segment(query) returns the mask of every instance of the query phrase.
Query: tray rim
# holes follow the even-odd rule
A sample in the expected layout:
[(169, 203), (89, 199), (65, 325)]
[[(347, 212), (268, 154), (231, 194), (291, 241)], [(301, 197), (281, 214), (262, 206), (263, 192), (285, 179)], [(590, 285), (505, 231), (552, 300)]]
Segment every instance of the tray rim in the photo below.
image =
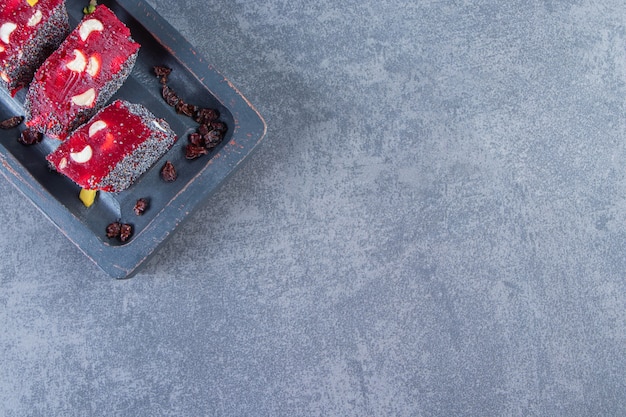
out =
[[(229, 142), (206, 163), (187, 184), (183, 186), (140, 232), (124, 245), (108, 245), (99, 238), (55, 197), (42, 187), (26, 167), (0, 142), (0, 173), (24, 195), (88, 258), (107, 274), (116, 279), (129, 278), (138, 272), (139, 267), (146, 262), (183, 222), (231, 175), (236, 171), (266, 135), (267, 126), (262, 116), (237, 88), (208, 62), (178, 31), (143, 0), (113, 0), (117, 5), (123, 9), (145, 29), (182, 66), (206, 88), (219, 102), (231, 112), (234, 120), (233, 132)], [(245, 120), (245, 126), (240, 125), (240, 120)]]

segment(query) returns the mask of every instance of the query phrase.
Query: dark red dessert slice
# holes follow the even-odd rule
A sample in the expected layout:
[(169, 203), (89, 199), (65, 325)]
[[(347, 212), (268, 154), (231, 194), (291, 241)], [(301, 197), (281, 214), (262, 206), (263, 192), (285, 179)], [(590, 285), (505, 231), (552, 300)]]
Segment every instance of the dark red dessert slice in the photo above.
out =
[(92, 14), (86, 15), (61, 45), (44, 63), (37, 71), (30, 87), (24, 104), (28, 126), (49, 136), (64, 139), (75, 128), (88, 120), (113, 96), (129, 75), (134, 65), (140, 45), (133, 41), (129, 29), (106, 7), (100, 4)]
[(157, 118), (140, 104), (132, 104), (121, 100), (117, 100), (99, 112), (88, 123), (81, 126), (53, 152), (46, 158), (56, 170), (67, 176), (83, 188), (117, 192), (128, 188), (139, 176), (150, 168), (176, 141), (176, 136), (166, 121)]
[(0, 4), (0, 84), (13, 95), (20, 89), (29, 84), (36, 70), (44, 61), (61, 43), (70, 31), (66, 9), (64, 0), (3, 0)]

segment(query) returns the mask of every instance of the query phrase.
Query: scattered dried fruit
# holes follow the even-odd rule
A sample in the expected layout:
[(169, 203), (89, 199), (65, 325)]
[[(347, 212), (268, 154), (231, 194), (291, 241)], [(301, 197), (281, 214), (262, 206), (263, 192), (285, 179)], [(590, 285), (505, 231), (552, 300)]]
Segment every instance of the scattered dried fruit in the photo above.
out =
[(212, 130), (216, 130), (221, 132), (224, 133), (227, 131), (227, 127), (225, 123), (217, 121), (214, 121), (209, 124), (209, 128)]
[(170, 68), (163, 66), (156, 66), (153, 68), (156, 75), (160, 80), (161, 84), (166, 84), (168, 77), (172, 70)]
[(125, 242), (128, 241), (131, 237), (133, 232), (132, 225), (128, 224), (122, 224), (121, 226), (119, 238), (121, 242)]
[(189, 134), (188, 139), (189, 143), (196, 146), (204, 146), (204, 140), (201, 134), (197, 132), (196, 132)]
[(146, 210), (148, 209), (149, 205), (149, 201), (145, 198), (139, 198), (136, 203), (134, 207), (134, 211), (136, 215), (143, 215)]
[(172, 70), (164, 66), (155, 66), (153, 69), (155, 74), (159, 79), (162, 85), (161, 94), (166, 103), (175, 108), (178, 114), (183, 114), (191, 118), (199, 124), (196, 132), (191, 133), (188, 137), (189, 144), (184, 148), (185, 158), (191, 160), (207, 154), (213, 149), (221, 143), (227, 130), (226, 124), (219, 121), (220, 114), (217, 109), (208, 108), (204, 108), (185, 102), (167, 83), (168, 78)]
[(180, 99), (176, 93), (169, 86), (165, 85), (163, 85), (162, 90), (162, 96), (168, 105), (174, 107), (179, 103)]
[(205, 124), (202, 124), (198, 127), (197, 132), (198, 134), (202, 136), (203, 136), (209, 133), (210, 131), (209, 127)]
[(186, 146), (185, 151), (185, 158), (190, 160), (195, 159), (203, 155), (209, 154), (208, 153), (207, 147), (195, 145), (191, 143)]
[(107, 225), (106, 230), (106, 236), (110, 239), (117, 238), (123, 243), (128, 241), (132, 236), (133, 232), (133, 228), (131, 224), (123, 223), (119, 222), (118, 220)]
[(0, 128), (3, 129), (9, 129), (13, 128), (17, 126), (23, 122), (24, 118), (23, 116), (15, 116), (0, 122)]
[(111, 239), (115, 238), (120, 236), (122, 224), (121, 223), (116, 221), (109, 224), (106, 228), (106, 236)]
[(223, 133), (220, 133), (222, 132), (216, 130), (212, 130), (205, 135), (203, 136), (205, 144), (205, 147), (209, 150), (214, 148), (221, 143), (221, 142), (223, 138)]
[(197, 109), (194, 105), (186, 103), (182, 100), (178, 100), (180, 101), (176, 104), (176, 111), (181, 114), (184, 114), (185, 116), (192, 117), (195, 113)]
[(25, 129), (22, 133), (20, 137), (18, 139), (19, 142), (25, 145), (32, 145), (41, 142), (43, 138), (43, 134), (41, 132), (35, 131), (31, 129)]
[(177, 178), (177, 174), (176, 170), (174, 166), (170, 161), (166, 161), (161, 170), (161, 176), (165, 182), (172, 182), (176, 180)]
[(195, 121), (201, 124), (206, 124), (215, 121), (219, 118), (219, 112), (214, 109), (203, 108), (196, 111), (194, 119)]

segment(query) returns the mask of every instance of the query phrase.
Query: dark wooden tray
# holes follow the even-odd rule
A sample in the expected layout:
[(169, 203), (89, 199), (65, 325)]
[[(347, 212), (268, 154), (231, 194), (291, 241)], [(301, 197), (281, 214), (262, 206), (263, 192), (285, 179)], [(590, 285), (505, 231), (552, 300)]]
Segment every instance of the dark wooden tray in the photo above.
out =
[[(261, 116), (233, 85), (217, 71), (169, 24), (144, 1), (114, 0), (98, 2), (109, 6), (131, 30), (134, 39), (141, 44), (138, 60), (130, 77), (112, 100), (119, 98), (142, 104), (156, 115), (168, 121), (180, 138), (173, 148), (129, 189), (119, 193), (100, 193), (94, 205), (89, 208), (84, 207), (78, 198), (80, 188), (71, 181), (49, 169), (45, 156), (59, 144), (55, 139), (45, 138), (42, 143), (32, 146), (23, 146), (16, 141), (23, 127), (0, 131), (0, 172), (40, 209), (85, 255), (111, 276), (117, 278), (129, 278), (186, 218), (234, 172), (262, 139), (267, 128)], [(188, 134), (195, 131), (197, 124), (189, 118), (178, 114), (164, 102), (160, 95), (160, 85), (152, 70), (155, 65), (166, 65), (173, 69), (168, 84), (188, 102), (218, 109), (229, 130), (222, 144), (210, 154), (190, 162), (183, 157)], [(118, 219), (134, 226), (134, 237), (125, 244), (106, 238), (105, 231), (107, 224)], [(5, 92), (0, 93), (0, 120), (23, 113), (24, 91), (20, 91), (13, 99)], [(82, 9), (88, 2), (84, 0), (67, 0), (67, 6), (73, 28), (82, 17)], [(159, 171), (165, 160), (171, 161), (177, 169), (179, 179), (168, 184), (160, 178)], [(150, 209), (142, 216), (136, 216), (133, 211), (136, 200), (141, 197), (150, 199)]]

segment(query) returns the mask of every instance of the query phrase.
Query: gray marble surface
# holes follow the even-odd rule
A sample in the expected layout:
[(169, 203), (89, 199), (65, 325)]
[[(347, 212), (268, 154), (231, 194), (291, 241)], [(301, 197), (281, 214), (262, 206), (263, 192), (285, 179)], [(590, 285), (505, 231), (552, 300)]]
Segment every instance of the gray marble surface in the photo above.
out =
[(251, 159), (183, 225), (132, 280), (113, 281), (96, 268), (4, 178), (0, 185), (0, 416), (626, 416), (626, 215), (626, 16), (623, 1), (485, 0), (372, 1), (282, 0), (220, 2), (152, 0), (151, 4), (253, 102), (268, 123), (267, 137)]

